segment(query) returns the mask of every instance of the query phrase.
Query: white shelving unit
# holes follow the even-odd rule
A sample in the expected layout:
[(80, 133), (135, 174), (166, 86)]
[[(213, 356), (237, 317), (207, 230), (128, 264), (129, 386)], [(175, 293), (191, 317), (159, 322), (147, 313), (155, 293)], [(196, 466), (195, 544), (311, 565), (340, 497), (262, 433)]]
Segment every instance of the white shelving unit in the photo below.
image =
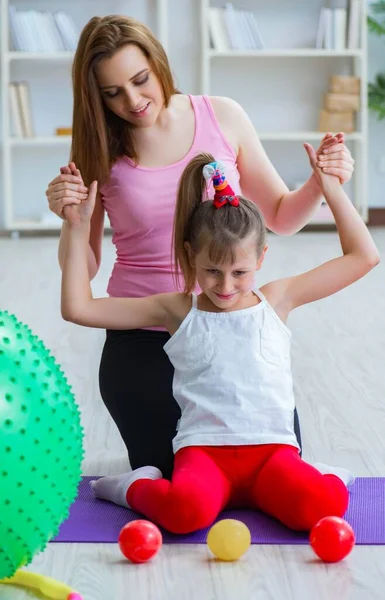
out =
[(244, 51), (237, 50), (222, 52), (213, 49), (209, 49), (207, 53), (210, 58), (229, 58), (233, 57), (244, 58), (242, 57), (250, 58), (257, 57), (272, 58), (313, 57), (330, 57), (345, 56), (358, 57), (362, 55), (362, 50), (330, 50), (308, 49), (289, 49), (282, 51), (281, 49)]
[[(357, 116), (357, 131), (345, 136), (355, 160), (355, 169), (351, 187), (354, 204), (363, 218), (368, 220), (367, 179), (368, 125), (367, 84), (367, 34), (365, 1), (361, 0), (360, 49), (327, 50), (308, 47), (269, 48), (261, 50), (237, 51), (218, 51), (210, 48), (209, 21), (209, 7), (223, 7), (224, 3), (217, 0), (200, 0), (200, 20), (202, 35), (201, 60), (201, 93), (209, 95), (227, 95), (233, 97), (237, 87), (226, 69), (230, 69), (235, 60), (237, 82), (242, 69), (247, 73), (246, 77), (251, 78), (255, 70), (255, 65), (261, 65), (261, 61), (266, 61), (269, 66), (273, 60), (276, 68), (269, 73), (269, 84), (273, 77), (283, 76), (289, 65), (299, 66), (292, 61), (301, 61), (301, 66), (313, 61), (315, 74), (317, 78), (317, 65), (314, 61), (327, 60), (331, 65), (336, 64), (337, 72), (332, 74), (354, 75), (361, 78), (360, 110)], [(288, 142), (320, 141), (324, 134), (315, 130), (319, 121), (314, 118), (314, 130), (308, 130), (308, 123), (304, 128), (291, 131), (284, 130), (277, 127), (276, 131), (264, 131), (258, 124), (254, 123), (262, 142), (278, 142), (282, 145)], [(296, 25), (296, 18), (300, 17), (305, 5), (301, 2), (291, 2), (290, 22), (285, 23), (287, 31), (292, 32)], [(216, 74), (219, 69), (229, 82), (227, 94), (223, 94), (223, 89), (218, 90), (215, 84), (218, 80)], [(248, 3), (247, 7), (255, 12), (257, 20), (267, 6), (261, 1)], [(313, 3), (315, 18), (323, 3), (318, 0), (306, 0), (306, 9)], [(280, 10), (288, 0), (280, 0), (274, 8), (281, 22), (285, 19)], [(315, 218), (311, 223), (318, 224), (325, 224), (325, 218), (321, 212), (319, 218)], [(232, 1), (235, 8), (245, 8), (237, 0)], [(300, 83), (309, 87), (313, 83), (306, 78)], [(323, 93), (327, 91), (327, 78), (325, 78)], [(261, 90), (265, 85), (267, 80), (260, 80)], [(321, 108), (322, 98), (320, 98), (317, 113)], [(249, 86), (246, 93), (253, 94)], [(344, 73), (337, 73), (342, 68)], [(263, 109), (268, 112), (268, 106)], [(316, 31), (317, 22), (313, 29)], [(274, 27), (272, 21), (269, 26)], [(285, 148), (293, 148), (285, 145)]]
[[(0, 229), (13, 232), (30, 231), (59, 231), (61, 227), (61, 219), (46, 222), (33, 217), (18, 216), (17, 205), (15, 195), (15, 165), (17, 161), (15, 154), (20, 151), (32, 157), (38, 151), (48, 156), (55, 149), (64, 151), (68, 159), (71, 141), (71, 136), (38, 135), (31, 138), (19, 138), (11, 135), (8, 89), (10, 82), (14, 77), (12, 72), (23, 73), (23, 79), (28, 81), (30, 68), (38, 73), (40, 78), (44, 78), (44, 69), (48, 66), (64, 66), (68, 72), (68, 85), (70, 85), (70, 70), (74, 54), (73, 52), (35, 53), (10, 50), (9, 8), (11, 4), (21, 9), (52, 10), (64, 10), (75, 16), (80, 12), (86, 16), (80, 24), (81, 28), (95, 14), (100, 14), (104, 7), (104, 14), (116, 13), (137, 16), (134, 9), (143, 10), (143, 7), (136, 7), (136, 0), (106, 0), (103, 7), (99, 2), (97, 8), (92, 0), (78, 0), (74, 2), (39, 0), (19, 4), (18, 0), (0, 0), (0, 11), (1, 27), (0, 31), (1, 103), (1, 115), (2, 133), (1, 148), (2, 178), (0, 208), (1, 212)], [(168, 31), (168, 0), (156, 0), (156, 14), (151, 17), (153, 27), (159, 40), (167, 49)], [(49, 179), (40, 173), (46, 183), (39, 186), (39, 198), (41, 196), (41, 208), (48, 211), (44, 191)], [(152, 1), (148, 0), (149, 11), (153, 5)], [(69, 107), (69, 116), (73, 110)], [(83, 4), (83, 12), (79, 6)], [(21, 199), (26, 203), (28, 199)], [(107, 219), (106, 225), (110, 226)]]
[(5, 52), (4, 59), (5, 62), (9, 62), (15, 60), (26, 61), (30, 60), (37, 61), (52, 61), (50, 60), (59, 61), (71, 61), (75, 53), (67, 51), (49, 53), (47, 52), (41, 52), (37, 53), (31, 52), (11, 51)]
[(10, 137), (9, 144), (11, 147), (20, 146), (30, 147), (35, 146), (58, 146), (67, 145), (71, 143), (71, 136), (37, 136), (30, 138), (22, 138)]

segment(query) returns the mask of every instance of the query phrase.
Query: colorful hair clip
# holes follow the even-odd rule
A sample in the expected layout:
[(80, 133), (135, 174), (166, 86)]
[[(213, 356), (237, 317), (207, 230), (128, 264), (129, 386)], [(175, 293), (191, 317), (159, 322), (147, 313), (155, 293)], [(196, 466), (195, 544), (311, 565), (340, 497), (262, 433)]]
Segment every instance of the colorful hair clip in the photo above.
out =
[(218, 161), (206, 164), (203, 168), (203, 175), (207, 182), (212, 181), (215, 191), (213, 203), (216, 208), (220, 208), (225, 205), (229, 204), (236, 207), (239, 206), (239, 199), (235, 194), (233, 190), (226, 180), (224, 172), (225, 168), (223, 162)]

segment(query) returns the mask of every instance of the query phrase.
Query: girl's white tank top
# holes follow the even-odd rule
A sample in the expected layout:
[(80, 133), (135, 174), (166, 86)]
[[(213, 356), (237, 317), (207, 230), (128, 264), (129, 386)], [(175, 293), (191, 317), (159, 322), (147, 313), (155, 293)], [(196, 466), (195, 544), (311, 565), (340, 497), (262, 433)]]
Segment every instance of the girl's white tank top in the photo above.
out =
[(217, 446), (221, 445), (288, 444), (299, 448), (294, 431), (294, 399), (290, 352), (291, 333), (259, 290), (253, 290), (260, 300), (256, 306), (237, 311), (216, 313), (198, 310), (196, 295), (192, 295), (192, 307), (179, 328), (164, 347), (175, 369), (173, 384), (173, 392), (182, 412), (177, 433), (173, 441), (174, 452), (186, 446), (205, 445)]

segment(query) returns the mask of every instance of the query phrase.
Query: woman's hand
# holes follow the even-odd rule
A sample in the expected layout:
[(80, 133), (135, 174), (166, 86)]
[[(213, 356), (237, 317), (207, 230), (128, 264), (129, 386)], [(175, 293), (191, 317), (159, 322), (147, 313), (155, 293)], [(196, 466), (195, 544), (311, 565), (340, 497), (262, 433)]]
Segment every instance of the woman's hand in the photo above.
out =
[(81, 211), (74, 212), (74, 208), (86, 200), (88, 196), (88, 189), (84, 184), (80, 171), (76, 167), (75, 163), (72, 162), (67, 166), (60, 168), (60, 174), (50, 182), (46, 191), (50, 210), (64, 220), (71, 221), (72, 217), (81, 214)]
[(351, 179), (354, 168), (354, 160), (344, 142), (344, 134), (340, 132), (335, 135), (328, 133), (323, 138), (319, 147), (316, 152), (317, 158), (317, 165), (321, 168), (323, 173), (337, 176), (339, 179), (342, 185)]

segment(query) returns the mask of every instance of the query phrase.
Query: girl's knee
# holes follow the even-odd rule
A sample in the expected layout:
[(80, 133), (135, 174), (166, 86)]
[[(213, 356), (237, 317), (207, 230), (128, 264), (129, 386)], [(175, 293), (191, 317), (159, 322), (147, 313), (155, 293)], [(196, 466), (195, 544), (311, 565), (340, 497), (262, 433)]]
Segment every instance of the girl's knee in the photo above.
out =
[(329, 510), (333, 510), (333, 514), (324, 516), (334, 516), (343, 517), (343, 516), (347, 510), (349, 502), (349, 491), (345, 484), (340, 478), (335, 475), (323, 475), (323, 480), (325, 484), (326, 490), (324, 493), (325, 497), (325, 507)]
[(178, 534), (186, 534), (194, 532), (207, 527), (211, 525), (219, 514), (219, 509), (211, 503), (209, 499), (203, 497), (199, 494), (190, 493), (183, 497), (178, 497), (170, 501), (170, 520), (166, 527), (171, 533)]
[(317, 486), (312, 486), (300, 492), (298, 500), (297, 510), (293, 512), (291, 522), (287, 524), (293, 529), (300, 530), (309, 530), (321, 519), (328, 516), (334, 516), (343, 517), (348, 507), (349, 497), (348, 491), (344, 483), (337, 477), (333, 475), (324, 475)]

